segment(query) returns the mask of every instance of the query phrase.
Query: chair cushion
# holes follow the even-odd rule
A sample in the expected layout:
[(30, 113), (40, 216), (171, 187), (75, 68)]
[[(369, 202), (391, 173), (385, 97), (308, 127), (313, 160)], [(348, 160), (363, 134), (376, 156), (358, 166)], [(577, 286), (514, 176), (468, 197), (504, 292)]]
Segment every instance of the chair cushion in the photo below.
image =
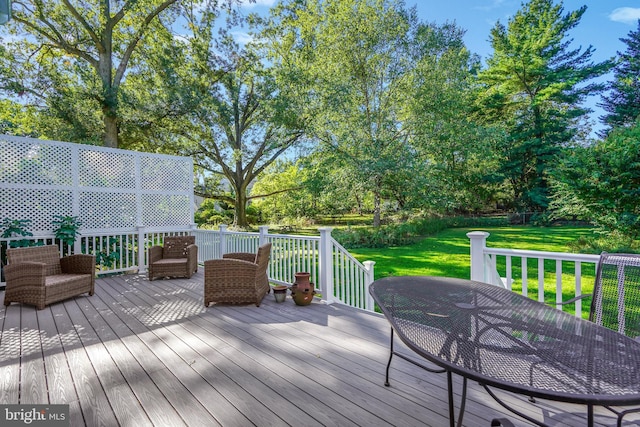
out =
[(47, 276), (45, 279), (45, 286), (49, 286), (61, 284), (63, 283), (72, 286), (75, 284), (83, 284), (91, 281), (91, 275), (87, 274), (57, 274), (55, 275)]
[(157, 265), (163, 265), (167, 266), (170, 265), (174, 265), (187, 264), (188, 260), (187, 258), (165, 258), (167, 259), (162, 259), (157, 261), (152, 264)]

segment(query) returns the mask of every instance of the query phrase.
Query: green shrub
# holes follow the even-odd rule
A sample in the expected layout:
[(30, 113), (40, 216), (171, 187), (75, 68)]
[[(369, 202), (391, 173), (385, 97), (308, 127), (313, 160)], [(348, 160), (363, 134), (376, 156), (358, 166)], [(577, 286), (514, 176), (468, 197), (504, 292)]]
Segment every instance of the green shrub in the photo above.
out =
[(332, 236), (346, 248), (375, 248), (406, 245), (426, 236), (432, 235), (449, 228), (470, 227), (483, 227), (507, 225), (506, 217), (417, 217), (408, 219), (404, 222), (396, 222), (391, 216), (388, 223), (377, 228), (371, 227), (360, 227), (334, 230)]
[(618, 232), (616, 233), (602, 234), (585, 237), (581, 237), (569, 244), (571, 252), (599, 254), (602, 252), (619, 253), (640, 253), (640, 241), (634, 239), (627, 235)]

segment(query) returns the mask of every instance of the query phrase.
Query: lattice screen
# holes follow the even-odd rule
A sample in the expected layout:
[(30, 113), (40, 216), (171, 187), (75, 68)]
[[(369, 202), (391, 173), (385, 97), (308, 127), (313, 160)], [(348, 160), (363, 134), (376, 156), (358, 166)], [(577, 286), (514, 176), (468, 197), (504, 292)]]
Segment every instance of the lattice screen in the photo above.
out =
[(0, 218), (31, 219), (31, 231), (35, 234), (49, 234), (52, 230), (51, 222), (55, 215), (77, 215), (83, 223), (82, 232), (126, 229), (132, 229), (139, 225), (151, 228), (157, 228), (177, 226), (184, 227), (193, 224), (193, 164), (190, 158), (145, 153), (68, 143), (0, 135)]

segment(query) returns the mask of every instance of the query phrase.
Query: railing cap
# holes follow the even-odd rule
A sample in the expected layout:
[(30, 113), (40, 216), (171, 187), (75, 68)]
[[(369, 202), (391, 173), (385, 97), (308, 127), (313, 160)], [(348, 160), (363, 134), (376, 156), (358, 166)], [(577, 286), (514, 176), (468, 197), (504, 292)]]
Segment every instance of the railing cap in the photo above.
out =
[(489, 232), (481, 231), (473, 231), (468, 233), (465, 235), (469, 238), (479, 238), (484, 237), (482, 238), (487, 238), (490, 234)]

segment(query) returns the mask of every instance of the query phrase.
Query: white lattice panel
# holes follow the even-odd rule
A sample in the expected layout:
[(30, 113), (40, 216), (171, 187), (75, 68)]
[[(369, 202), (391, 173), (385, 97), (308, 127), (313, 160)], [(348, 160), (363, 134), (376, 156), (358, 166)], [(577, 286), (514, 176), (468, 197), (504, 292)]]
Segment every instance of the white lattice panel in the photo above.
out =
[(71, 149), (67, 147), (54, 147), (33, 139), (11, 140), (0, 140), (0, 182), (9, 184), (54, 185), (72, 185)]
[(134, 228), (137, 224), (137, 218), (136, 195), (133, 193), (101, 192), (81, 192), (79, 198), (82, 209), (79, 217), (85, 227), (89, 229), (121, 229)]
[(191, 164), (187, 164), (179, 158), (167, 158), (169, 157), (157, 158), (147, 157), (142, 159), (141, 166), (141, 188), (144, 190), (165, 190), (170, 188), (176, 191), (193, 192), (193, 168)]
[(110, 229), (117, 230), (134, 228), (139, 225), (147, 227), (183, 227), (193, 224), (193, 164), (191, 158), (153, 154), (59, 142), (0, 135), (0, 218), (21, 219), (32, 219), (31, 230), (34, 234), (46, 234), (52, 231), (51, 223), (55, 215), (77, 215), (83, 223), (82, 232)]
[(142, 218), (144, 223), (150, 226), (164, 227), (179, 224), (187, 225), (191, 223), (192, 219), (185, 214), (189, 211), (190, 199), (186, 196), (154, 194), (144, 194), (142, 197)]
[(86, 187), (94, 187), (132, 189), (136, 189), (136, 175), (135, 156), (123, 154), (119, 152), (104, 152), (92, 151), (88, 149), (79, 149), (79, 185)]
[(51, 223), (55, 215), (72, 215), (71, 209), (73, 196), (72, 191), (67, 190), (3, 188), (0, 192), (1, 219), (7, 217), (13, 219), (27, 219), (31, 220), (31, 225), (30, 230), (33, 232), (46, 231), (51, 230)]

